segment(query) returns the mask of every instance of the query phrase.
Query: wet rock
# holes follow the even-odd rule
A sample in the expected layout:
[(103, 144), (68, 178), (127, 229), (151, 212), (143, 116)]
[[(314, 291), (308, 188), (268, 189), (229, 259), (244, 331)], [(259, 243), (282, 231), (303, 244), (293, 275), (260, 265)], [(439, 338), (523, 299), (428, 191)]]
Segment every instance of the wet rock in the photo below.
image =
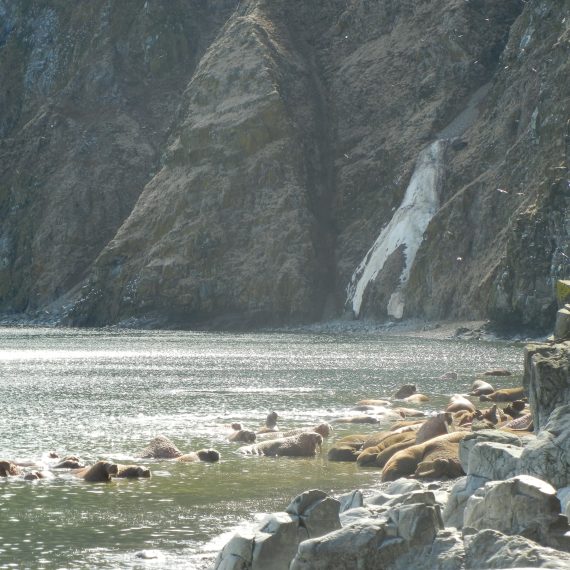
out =
[(478, 430), (478, 431), (467, 434), (459, 444), (459, 457), (463, 470), (468, 474), (469, 466), (469, 455), (473, 447), (477, 444), (483, 442), (493, 442), (510, 445), (517, 447), (522, 447), (522, 439), (518, 436), (510, 433), (497, 430)]
[(309, 538), (317, 537), (333, 531), (341, 527), (339, 518), (340, 508), (340, 502), (330, 497), (322, 491), (318, 490), (312, 490), (301, 494), (293, 500), (286, 510), (287, 513), (300, 517), (300, 523), (307, 531)]
[(523, 452), (523, 448), (508, 444), (504, 444), (495, 442), (481, 442), (473, 446), (469, 454), (468, 467), (466, 471), (467, 474), (492, 480), (502, 480), (516, 475), (518, 470), (518, 463)]
[(348, 510), (357, 508), (362, 507), (364, 503), (362, 491), (358, 490), (354, 490), (354, 491), (344, 494), (339, 497), (340, 507), (340, 512), (342, 513)]

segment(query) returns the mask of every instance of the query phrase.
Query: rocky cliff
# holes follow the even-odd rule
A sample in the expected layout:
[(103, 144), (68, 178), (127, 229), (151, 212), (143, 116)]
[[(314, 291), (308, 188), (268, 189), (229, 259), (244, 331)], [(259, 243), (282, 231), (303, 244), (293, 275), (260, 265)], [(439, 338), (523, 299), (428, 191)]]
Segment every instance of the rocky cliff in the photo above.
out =
[(248, 326), (317, 320), (337, 316), (387, 318), (493, 318), (497, 323), (551, 329), (556, 309), (554, 282), (568, 276), (570, 250), (568, 204), (570, 0), (208, 0), (97, 0), (88, 3), (0, 0), (0, 131), (0, 312), (46, 314), (71, 324), (94, 325), (132, 321), (157, 326)]

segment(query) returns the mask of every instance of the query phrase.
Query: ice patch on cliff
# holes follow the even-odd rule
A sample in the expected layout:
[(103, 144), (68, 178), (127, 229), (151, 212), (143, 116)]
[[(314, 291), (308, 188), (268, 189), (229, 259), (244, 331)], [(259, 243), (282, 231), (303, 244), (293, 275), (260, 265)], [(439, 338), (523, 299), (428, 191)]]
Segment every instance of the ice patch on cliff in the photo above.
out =
[(377, 239), (355, 271), (347, 288), (347, 306), (351, 307), (355, 317), (359, 316), (365, 291), (368, 286), (377, 276), (382, 269), (388, 257), (400, 246), (404, 246), (405, 263), (400, 276), (400, 284), (392, 294), (387, 307), (388, 314), (399, 319), (403, 316), (404, 304), (403, 285), (407, 282), (414, 259), (423, 239), (424, 232), (439, 206), (439, 188), (441, 183), (443, 168), (443, 159), (446, 141), (437, 140), (422, 151), (418, 157), (416, 166), (402, 202), (389, 223), (382, 231)]

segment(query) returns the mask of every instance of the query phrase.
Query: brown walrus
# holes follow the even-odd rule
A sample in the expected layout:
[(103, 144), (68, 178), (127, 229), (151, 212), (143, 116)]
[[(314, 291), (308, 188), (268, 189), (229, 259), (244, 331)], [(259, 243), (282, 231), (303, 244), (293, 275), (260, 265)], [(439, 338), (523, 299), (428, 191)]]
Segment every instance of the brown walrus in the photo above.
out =
[(81, 478), (89, 482), (109, 482), (113, 476), (118, 475), (118, 464), (100, 461), (93, 465), (85, 467), (81, 469), (73, 470), (72, 473), (76, 476)]
[(251, 443), (255, 442), (257, 437), (255, 432), (249, 430), (239, 429), (241, 430), (235, 431), (228, 436), (228, 440), (232, 442)]
[(316, 455), (317, 451), (321, 447), (323, 440), (322, 436), (314, 432), (304, 432), (294, 436), (279, 439), (266, 441), (248, 446), (244, 446), (238, 449), (239, 452), (249, 455), (284, 456), (295, 456), (304, 457)]
[(459, 443), (465, 436), (469, 432), (454, 432), (440, 436), (420, 444), (416, 444), (393, 455), (384, 467), (382, 474), (382, 481), (392, 481), (402, 477), (409, 477), (415, 473), (419, 464), (425, 461), (435, 461), (436, 459), (453, 460), (458, 460), (459, 456)]
[(142, 466), (130, 465), (118, 465), (118, 472), (116, 477), (121, 478), (151, 478), (151, 473), (150, 469)]
[(173, 459), (182, 456), (183, 454), (170, 439), (163, 435), (159, 435), (151, 440), (148, 446), (141, 452), (140, 457), (144, 458), (163, 459)]
[(521, 400), (524, 396), (524, 389), (521, 385), (521, 387), (509, 388), (501, 389), (494, 392), (488, 395), (480, 395), (480, 401), (507, 402), (513, 402), (517, 400)]
[(58, 463), (53, 467), (56, 469), (79, 469), (85, 467), (85, 463), (84, 465), (77, 456), (66, 456)]
[(265, 421), (265, 425), (259, 429), (256, 433), (260, 434), (274, 431), (278, 431), (277, 426), (278, 414), (274, 411), (269, 413)]
[(22, 472), (20, 468), (13, 462), (9, 461), (2, 460), (0, 463), (0, 477), (4, 477), (20, 475)]

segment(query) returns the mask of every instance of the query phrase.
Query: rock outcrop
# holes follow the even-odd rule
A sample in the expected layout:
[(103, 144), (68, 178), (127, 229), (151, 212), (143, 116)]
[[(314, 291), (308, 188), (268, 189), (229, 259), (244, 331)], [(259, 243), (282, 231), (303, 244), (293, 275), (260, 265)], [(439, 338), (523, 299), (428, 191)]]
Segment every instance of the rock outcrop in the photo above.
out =
[[(566, 223), (568, 147), (567, 100), (569, 32), (566, 1), (464, 0), (405, 1), (325, 0), (105, 1), (58, 3), (0, 1), (0, 311), (82, 325), (121, 323), (167, 327), (240, 326), (305, 321), (341, 315), (345, 309), (365, 317), (493, 317), (501, 323), (551, 327), (556, 309), (554, 281), (564, 277), (570, 252)], [(358, 289), (358, 310), (345, 291), (352, 281)], [(387, 254), (373, 255), (384, 227)]]

